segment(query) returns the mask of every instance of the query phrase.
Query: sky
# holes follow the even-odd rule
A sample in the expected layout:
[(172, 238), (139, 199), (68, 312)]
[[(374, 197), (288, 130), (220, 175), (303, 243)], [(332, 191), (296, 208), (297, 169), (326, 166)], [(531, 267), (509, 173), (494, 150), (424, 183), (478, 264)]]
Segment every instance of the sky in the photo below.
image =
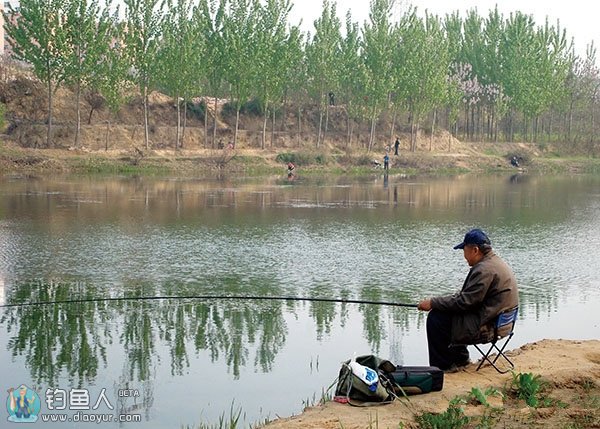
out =
[[(585, 55), (586, 46), (593, 40), (600, 57), (600, 2), (595, 0), (479, 0), (396, 0), (398, 4), (394, 12), (398, 16), (408, 9), (409, 5), (415, 6), (421, 15), (425, 10), (443, 17), (447, 13), (458, 10), (463, 17), (469, 9), (476, 8), (481, 16), (487, 16), (488, 11), (497, 5), (500, 12), (506, 17), (512, 12), (518, 10), (524, 13), (532, 15), (537, 25), (544, 25), (547, 16), (551, 25), (556, 23), (559, 18), (561, 28), (566, 29), (568, 38), (575, 38), (575, 52), (581, 56)], [(291, 22), (296, 23), (303, 19), (302, 30), (313, 32), (313, 21), (320, 16), (322, 5), (322, 0), (292, 0), (294, 5), (290, 18)], [(350, 9), (354, 21), (361, 23), (368, 18), (370, 0), (336, 0), (337, 12), (344, 25), (346, 13)]]

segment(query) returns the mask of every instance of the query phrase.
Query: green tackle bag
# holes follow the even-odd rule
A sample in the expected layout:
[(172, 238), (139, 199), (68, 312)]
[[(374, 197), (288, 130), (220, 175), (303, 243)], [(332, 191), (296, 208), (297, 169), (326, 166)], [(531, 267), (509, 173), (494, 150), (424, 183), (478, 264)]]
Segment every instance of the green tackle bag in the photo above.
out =
[(378, 379), (376, 386), (370, 386), (358, 376), (354, 374), (350, 366), (351, 359), (343, 363), (339, 373), (337, 385), (334, 400), (338, 402), (349, 403), (352, 405), (370, 405), (376, 403), (382, 404), (391, 402), (395, 397), (394, 390), (390, 383), (385, 370), (381, 369), (386, 367), (388, 371), (396, 367), (390, 362), (379, 358), (373, 355), (360, 356), (355, 358), (356, 362), (371, 369), (377, 373)]
[(387, 375), (391, 380), (393, 385), (399, 386), (401, 390), (396, 387), (398, 396), (402, 392), (408, 395), (428, 393), (435, 391), (441, 391), (443, 387), (444, 376), (444, 372), (437, 367), (427, 366), (397, 366), (394, 371)]

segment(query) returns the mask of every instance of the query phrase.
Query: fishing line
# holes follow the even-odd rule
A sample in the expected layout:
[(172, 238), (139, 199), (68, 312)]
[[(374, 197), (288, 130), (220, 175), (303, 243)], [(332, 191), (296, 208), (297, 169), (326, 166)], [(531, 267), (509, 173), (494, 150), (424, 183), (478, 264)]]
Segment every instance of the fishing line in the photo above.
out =
[(136, 301), (171, 300), (250, 300), (275, 301), (297, 301), (320, 302), (354, 304), (362, 304), (417, 308), (417, 304), (365, 300), (345, 299), (323, 298), (295, 297), (263, 296), (230, 296), (208, 295), (189, 295), (187, 296), (157, 296), (125, 297), (91, 298), (49, 301), (18, 303), (0, 305), (0, 308), (4, 308), (34, 306), (68, 304), (103, 302)]

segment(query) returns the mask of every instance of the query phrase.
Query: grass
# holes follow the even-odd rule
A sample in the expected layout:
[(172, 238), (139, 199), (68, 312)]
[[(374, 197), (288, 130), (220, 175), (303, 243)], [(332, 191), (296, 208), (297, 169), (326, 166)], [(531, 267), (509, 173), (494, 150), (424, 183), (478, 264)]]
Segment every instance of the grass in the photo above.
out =
[(429, 413), (429, 412), (416, 416), (415, 419), (420, 429), (458, 429), (465, 428), (469, 423), (470, 419), (464, 413), (462, 406), (465, 402), (463, 398), (457, 397), (450, 401), (448, 408), (444, 413)]
[(517, 398), (525, 400), (526, 404), (531, 407), (538, 407), (541, 402), (541, 397), (542, 391), (547, 383), (542, 380), (540, 375), (535, 375), (531, 373), (521, 373), (517, 374), (513, 372), (512, 375), (512, 379), (509, 387), (511, 391)]

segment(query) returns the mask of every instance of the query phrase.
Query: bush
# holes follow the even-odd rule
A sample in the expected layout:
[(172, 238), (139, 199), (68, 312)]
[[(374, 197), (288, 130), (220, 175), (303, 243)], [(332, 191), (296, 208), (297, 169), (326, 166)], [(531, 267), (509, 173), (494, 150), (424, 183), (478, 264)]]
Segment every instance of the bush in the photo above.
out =
[(277, 155), (276, 160), (277, 162), (286, 163), (291, 162), (298, 166), (302, 165), (306, 166), (318, 162), (314, 156), (310, 154), (306, 153), (283, 152)]
[(366, 154), (364, 154), (357, 158), (356, 162), (358, 166), (372, 166), (373, 164), (373, 156)]
[(322, 165), (326, 165), (328, 162), (328, 157), (324, 154), (318, 154), (315, 156), (315, 160), (317, 164)]
[(202, 101), (198, 103), (194, 103), (190, 101), (187, 101), (187, 115), (191, 120), (191, 118), (204, 119), (206, 107), (204, 102)]
[[(252, 116), (261, 116), (264, 114), (264, 110), (259, 100), (255, 98), (245, 103), (241, 106), (240, 113), (241, 114)], [(235, 116), (236, 112), (236, 102), (230, 101), (225, 104), (222, 109), (222, 116), (228, 117)]]

